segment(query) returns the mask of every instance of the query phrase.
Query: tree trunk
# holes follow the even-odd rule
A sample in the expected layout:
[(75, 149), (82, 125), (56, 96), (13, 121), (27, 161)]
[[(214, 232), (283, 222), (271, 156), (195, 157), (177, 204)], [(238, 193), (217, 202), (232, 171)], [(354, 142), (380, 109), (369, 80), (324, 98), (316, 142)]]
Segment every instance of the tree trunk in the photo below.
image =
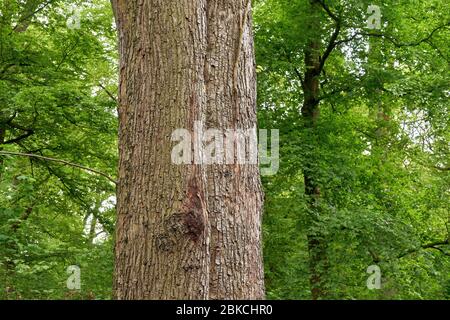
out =
[[(244, 1), (232, 0), (167, 1), (157, 0), (144, 0), (138, 1), (112, 0), (119, 34), (120, 68), (119, 101), (119, 180), (117, 194), (117, 209), (115, 281), (115, 297), (119, 299), (171, 299), (262, 298), (264, 294), (260, 241), (261, 192), (257, 165), (234, 165), (174, 164), (171, 158), (173, 143), (170, 138), (175, 129), (187, 129), (196, 138), (194, 131), (196, 120), (220, 130), (251, 127), (256, 124), (255, 109), (255, 78), (252, 41), (249, 16)], [(230, 10), (231, 19), (221, 16), (221, 10)], [(194, 148), (194, 159), (201, 159), (201, 151)]]
[[(303, 83), (304, 101), (301, 111), (305, 127), (309, 135), (309, 143), (314, 150), (317, 140), (317, 131), (316, 124), (320, 116), (319, 99), (320, 85), (319, 81), (320, 71), (320, 36), (316, 35), (310, 39), (304, 51), (305, 59), (305, 70)], [(313, 232), (308, 232), (308, 241), (310, 280), (312, 300), (316, 300), (322, 298), (326, 295), (326, 290), (325, 277), (328, 266), (327, 255), (327, 243), (325, 237), (315, 227)], [(317, 177), (318, 175), (314, 168), (317, 160), (317, 156), (313, 150), (310, 158), (305, 159), (303, 170), (304, 177), (305, 193), (308, 199), (308, 203), (310, 215), (310, 224), (314, 226), (320, 220), (320, 207), (319, 203), (321, 194), (320, 187)], [(315, 0), (311, 0), (310, 14), (311, 20), (309, 24), (310, 29), (308, 34), (313, 34), (320, 29), (319, 13), (321, 9)]]

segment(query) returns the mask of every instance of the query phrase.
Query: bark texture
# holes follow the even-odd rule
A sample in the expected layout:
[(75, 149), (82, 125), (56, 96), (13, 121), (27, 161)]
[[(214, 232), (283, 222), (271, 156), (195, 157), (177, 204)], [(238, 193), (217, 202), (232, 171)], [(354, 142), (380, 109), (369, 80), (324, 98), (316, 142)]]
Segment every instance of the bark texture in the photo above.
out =
[(248, 0), (180, 0), (176, 1), (158, 0), (112, 0), (119, 34), (120, 66), (119, 104), (119, 178), (117, 196), (117, 210), (118, 216), (116, 232), (115, 298), (122, 299), (256, 299), (264, 297), (260, 226), (262, 199), (257, 165), (220, 164), (210, 165), (176, 165), (171, 162), (171, 134), (176, 129), (184, 128), (193, 133), (194, 121), (202, 121), (207, 128), (227, 129), (255, 127), (255, 79), (250, 4)]
[[(260, 225), (262, 198), (258, 169), (257, 165), (243, 164), (210, 165), (207, 172), (209, 197), (208, 204), (211, 227), (211, 258), (210, 299), (243, 299), (247, 298), (258, 299), (264, 296), (262, 261), (260, 245)], [(208, 1), (208, 44), (205, 68), (205, 76), (207, 103), (206, 123), (209, 128), (251, 129), (256, 123), (256, 86), (250, 11), (252, 6), (249, 0), (241, 1)]]

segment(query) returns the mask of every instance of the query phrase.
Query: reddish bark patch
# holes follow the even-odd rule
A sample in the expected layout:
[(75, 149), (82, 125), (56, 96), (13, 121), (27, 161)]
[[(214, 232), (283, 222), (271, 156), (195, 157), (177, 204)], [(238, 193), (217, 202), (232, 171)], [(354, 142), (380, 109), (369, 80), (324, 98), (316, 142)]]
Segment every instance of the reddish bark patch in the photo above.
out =
[(188, 186), (187, 197), (186, 201), (184, 205), (182, 218), (186, 229), (186, 234), (194, 241), (198, 240), (202, 234), (205, 228), (205, 223), (203, 213), (203, 206), (201, 196), (201, 191), (199, 187), (195, 178), (190, 180)]
[(194, 241), (198, 240), (198, 239), (202, 234), (204, 230), (205, 225), (204, 224), (203, 217), (201, 213), (199, 214), (193, 211), (192, 211), (185, 214), (183, 215), (184, 219), (184, 222), (187, 228), (187, 235)]
[(176, 213), (167, 218), (165, 228), (167, 233), (177, 239), (178, 239), (182, 236), (187, 236), (193, 241), (197, 241), (203, 233), (205, 228), (205, 219), (203, 213), (203, 203), (200, 195), (200, 191), (194, 179), (189, 182), (189, 185), (185, 200), (179, 213)]

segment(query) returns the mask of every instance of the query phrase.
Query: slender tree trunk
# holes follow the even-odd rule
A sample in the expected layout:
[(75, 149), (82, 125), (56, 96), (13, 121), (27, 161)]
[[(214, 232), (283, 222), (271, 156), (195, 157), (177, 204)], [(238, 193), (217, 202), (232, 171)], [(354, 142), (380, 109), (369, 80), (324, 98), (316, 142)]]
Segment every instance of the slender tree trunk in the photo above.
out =
[[(171, 299), (262, 298), (264, 294), (260, 241), (261, 195), (257, 165), (177, 165), (172, 163), (171, 156), (172, 146), (171, 135), (174, 130), (184, 128), (194, 134), (194, 125), (197, 120), (221, 130), (238, 127), (247, 128), (255, 125), (255, 77), (250, 20), (245, 1), (180, 0), (176, 1), (150, 0), (132, 1), (112, 0), (119, 34), (120, 68), (119, 109), (119, 179), (117, 195), (117, 209), (118, 215), (116, 235), (115, 297), (119, 299)], [(221, 16), (221, 7), (232, 17)]]
[[(320, 36), (316, 35), (310, 39), (304, 51), (305, 57), (305, 70), (303, 83), (304, 99), (303, 105), (301, 111), (305, 127), (309, 135), (309, 143), (312, 147), (311, 158), (305, 159), (303, 171), (304, 176), (305, 194), (308, 198), (308, 202), (310, 215), (310, 224), (314, 225), (319, 221), (321, 213), (319, 204), (321, 193), (319, 184), (317, 180), (318, 174), (314, 169), (317, 157), (314, 151), (315, 146), (318, 142), (316, 125), (320, 115), (319, 100), (320, 85), (319, 81), (320, 71)], [(316, 300), (322, 298), (326, 295), (326, 289), (325, 278), (328, 265), (327, 256), (327, 243), (325, 237), (315, 227), (314, 232), (308, 232), (309, 267), (310, 269), (310, 280), (312, 299)], [(320, 25), (318, 13), (321, 9), (315, 0), (311, 0), (310, 16), (311, 18), (309, 34), (313, 34), (320, 29)]]
[[(0, 113), (1, 120), (0, 125), (0, 151), (4, 150), (3, 149), (3, 144), (5, 141), (6, 130), (6, 126), (4, 122), (3, 121), (3, 115), (4, 114)], [(3, 157), (0, 157), (0, 181), (2, 180), (3, 172), (4, 168), (3, 167), (4, 162)]]

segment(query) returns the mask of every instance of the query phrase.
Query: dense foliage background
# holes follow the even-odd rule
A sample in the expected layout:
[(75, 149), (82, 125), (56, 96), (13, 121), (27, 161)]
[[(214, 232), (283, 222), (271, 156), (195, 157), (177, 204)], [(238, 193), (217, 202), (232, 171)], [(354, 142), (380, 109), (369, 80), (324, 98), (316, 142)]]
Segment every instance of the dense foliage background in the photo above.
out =
[[(280, 170), (275, 176), (263, 177), (265, 191), (264, 246), (267, 297), (273, 299), (311, 299), (307, 234), (321, 233), (327, 241), (326, 299), (450, 299), (449, 128), (449, 55), (450, 5), (446, 0), (356, 1), (318, 1), (321, 11), (310, 11), (310, 0), (257, 0), (253, 2), (258, 81), (258, 111), (260, 128), (280, 129)], [(0, 154), (0, 299), (110, 299), (112, 290), (115, 185), (103, 175), (115, 178), (117, 162), (117, 57), (115, 28), (109, 2), (105, 0), (75, 1), (41, 0), (0, 0), (0, 152), (16, 152), (63, 160), (101, 171), (103, 176), (66, 164), (35, 157)], [(304, 93), (301, 75), (305, 73), (304, 50), (312, 38), (321, 44), (320, 54), (325, 62), (320, 76), (320, 116), (315, 134), (311, 135), (300, 114)], [(310, 172), (321, 185), (320, 207), (313, 212), (309, 209), (303, 178), (306, 161), (315, 163)], [(369, 290), (366, 285), (369, 265), (378, 265), (382, 273), (382, 289)], [(81, 291), (66, 288), (67, 268), (77, 264), (81, 270)], [(369, 5), (379, 5), (382, 16), (380, 29), (367, 28)]]

